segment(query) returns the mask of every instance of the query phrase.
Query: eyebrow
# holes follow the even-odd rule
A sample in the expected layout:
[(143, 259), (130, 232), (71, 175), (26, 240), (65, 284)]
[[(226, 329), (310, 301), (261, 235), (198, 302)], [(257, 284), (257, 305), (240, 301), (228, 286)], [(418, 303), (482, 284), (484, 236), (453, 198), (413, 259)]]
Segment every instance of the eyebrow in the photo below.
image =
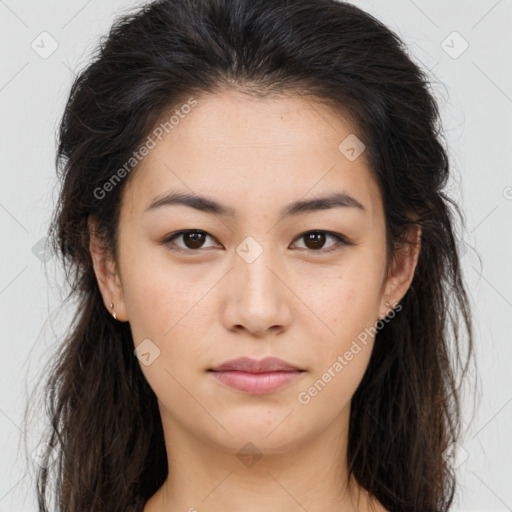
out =
[[(158, 196), (151, 201), (144, 212), (153, 211), (167, 206), (182, 205), (210, 214), (226, 217), (236, 217), (236, 209), (222, 204), (210, 198), (193, 194), (176, 191), (170, 191), (166, 193)], [(298, 200), (287, 205), (280, 211), (280, 218), (299, 215), (317, 211), (341, 207), (355, 208), (366, 213), (366, 208), (355, 198), (344, 192), (338, 192), (325, 196), (304, 200)]]

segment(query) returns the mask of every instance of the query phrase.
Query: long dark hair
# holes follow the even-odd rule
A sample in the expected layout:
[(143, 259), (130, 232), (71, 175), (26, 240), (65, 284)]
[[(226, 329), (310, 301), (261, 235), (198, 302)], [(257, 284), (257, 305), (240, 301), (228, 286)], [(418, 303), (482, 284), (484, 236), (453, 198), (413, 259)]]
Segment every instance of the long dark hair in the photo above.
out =
[(401, 303), (401, 311), (378, 332), (369, 365), (351, 401), (348, 455), (348, 472), (390, 511), (447, 511), (454, 498), (456, 479), (445, 453), (461, 433), (460, 385), (471, 361), (473, 339), (469, 301), (463, 280), (453, 214), (465, 222), (458, 206), (443, 191), (450, 174), (437, 105), (427, 75), (411, 57), (399, 37), (371, 15), (350, 4), (331, 0), (157, 0), (117, 19), (88, 66), (75, 78), (60, 126), (56, 163), (62, 187), (49, 231), (53, 251), (60, 253), (70, 291), (66, 299), (76, 300), (76, 314), (49, 372), (44, 394), (49, 421), (47, 462), (36, 475), (39, 509), (46, 512), (52, 489), (58, 509), (67, 512), (122, 511), (138, 499), (149, 499), (165, 481), (169, 470), (157, 401), (133, 353), (133, 342), (128, 322), (116, 322), (104, 307), (89, 251), (88, 217), (95, 217), (102, 241), (115, 260), (121, 193), (132, 174), (127, 175), (110, 189), (107, 200), (96, 192), (132, 157), (163, 116), (192, 98), (232, 87), (260, 97), (290, 92), (324, 102), (351, 121), (366, 146), (365, 154), (379, 183), (384, 203), (388, 249), (393, 248), (413, 223), (422, 226), (421, 250), (413, 281)]

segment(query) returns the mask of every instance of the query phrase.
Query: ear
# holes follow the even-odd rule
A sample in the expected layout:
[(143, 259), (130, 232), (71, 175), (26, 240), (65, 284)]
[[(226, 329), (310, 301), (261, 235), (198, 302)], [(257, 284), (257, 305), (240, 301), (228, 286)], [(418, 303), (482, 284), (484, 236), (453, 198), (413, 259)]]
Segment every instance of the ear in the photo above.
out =
[(119, 273), (114, 262), (108, 253), (97, 233), (97, 223), (91, 214), (88, 219), (88, 225), (90, 241), (89, 246), (90, 251), (95, 273), (105, 306), (109, 314), (115, 313), (118, 321), (127, 321), (127, 315), (123, 291)]
[(381, 299), (380, 310), (380, 319), (385, 318), (393, 308), (397, 305), (407, 292), (413, 279), (421, 247), (421, 227), (418, 225), (412, 225), (408, 230), (406, 234), (406, 240), (401, 242), (395, 248), (391, 263), (386, 280), (383, 286), (384, 291)]

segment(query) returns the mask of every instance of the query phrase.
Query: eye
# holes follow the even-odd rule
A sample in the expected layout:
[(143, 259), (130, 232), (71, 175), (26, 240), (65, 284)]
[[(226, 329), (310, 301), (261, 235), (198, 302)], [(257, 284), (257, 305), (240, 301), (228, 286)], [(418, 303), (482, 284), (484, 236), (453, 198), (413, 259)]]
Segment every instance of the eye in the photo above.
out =
[[(296, 239), (305, 239), (306, 249), (315, 252), (319, 252), (328, 253), (336, 250), (343, 245), (351, 245), (344, 237), (338, 234), (320, 230), (314, 230), (302, 234)], [(325, 242), (328, 237), (335, 239), (337, 243), (332, 244), (326, 249), (322, 248)]]
[[(186, 250), (195, 250), (204, 248), (203, 246), (205, 238), (209, 236), (206, 232), (199, 230), (185, 230), (174, 234), (167, 238), (162, 242), (165, 244), (171, 243), (178, 246), (178, 250), (188, 251)], [(186, 246), (182, 246), (175, 244), (174, 240), (179, 238), (182, 237), (185, 245)]]
[[(348, 240), (341, 235), (323, 230), (314, 230), (302, 234), (295, 240), (304, 239), (306, 245), (305, 249), (314, 252), (319, 252), (328, 253), (337, 250), (340, 246), (347, 245), (352, 245)], [(171, 235), (162, 241), (163, 245), (172, 244), (171, 250), (188, 251), (197, 251), (200, 249), (209, 248), (204, 246), (205, 239), (209, 237), (213, 239), (209, 234), (201, 230), (194, 229), (181, 231)], [(326, 249), (322, 248), (329, 236), (337, 242), (332, 244)], [(181, 238), (184, 245), (179, 245), (174, 241)], [(216, 247), (214, 245), (208, 247)]]

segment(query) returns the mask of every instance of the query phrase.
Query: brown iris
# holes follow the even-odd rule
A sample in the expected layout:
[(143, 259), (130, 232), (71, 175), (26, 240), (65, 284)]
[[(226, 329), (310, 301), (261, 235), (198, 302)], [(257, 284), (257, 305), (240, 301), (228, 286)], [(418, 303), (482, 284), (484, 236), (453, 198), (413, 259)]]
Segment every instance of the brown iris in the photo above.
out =
[[(310, 232), (310, 233), (303, 235), (305, 241), (305, 245), (309, 248), (314, 250), (315, 249), (320, 249), (324, 246), (325, 242), (326, 235), (321, 232)], [(312, 243), (312, 246), (308, 245), (308, 243)]]
[[(191, 232), (183, 233), (183, 240), (186, 246), (191, 249), (198, 249), (203, 245), (206, 234), (202, 232), (195, 231)], [(191, 243), (187, 243), (187, 239), (189, 242)]]

